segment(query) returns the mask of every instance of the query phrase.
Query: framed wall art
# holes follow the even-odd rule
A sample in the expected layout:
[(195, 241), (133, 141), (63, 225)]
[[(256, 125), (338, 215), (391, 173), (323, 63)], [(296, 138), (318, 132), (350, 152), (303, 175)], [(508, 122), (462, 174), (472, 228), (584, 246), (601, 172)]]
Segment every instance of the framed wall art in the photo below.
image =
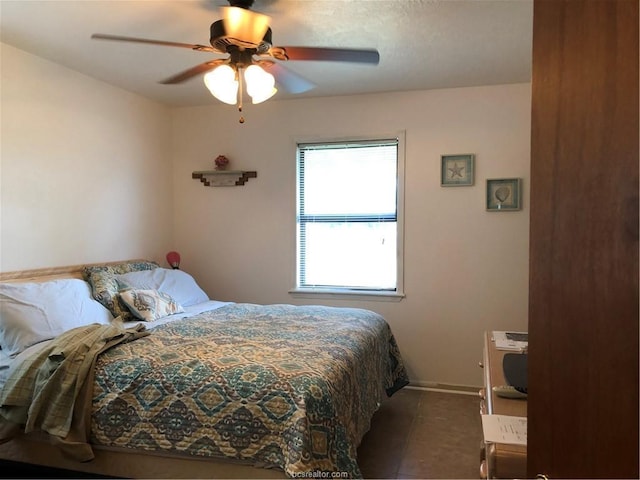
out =
[(503, 179), (487, 179), (486, 184), (486, 209), (489, 211), (514, 211), (521, 210), (521, 189), (522, 180), (519, 178), (507, 178)]
[(474, 184), (474, 171), (475, 155), (471, 154), (458, 154), (454, 155), (441, 155), (441, 186), (470, 186)]

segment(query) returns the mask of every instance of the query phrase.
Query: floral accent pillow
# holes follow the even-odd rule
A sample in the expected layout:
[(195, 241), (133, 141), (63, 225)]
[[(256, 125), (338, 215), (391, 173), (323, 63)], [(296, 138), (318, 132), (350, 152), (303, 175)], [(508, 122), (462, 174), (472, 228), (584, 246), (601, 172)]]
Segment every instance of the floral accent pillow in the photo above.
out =
[(135, 318), (129, 309), (122, 302), (118, 295), (119, 289), (118, 283), (116, 279), (116, 275), (137, 271), (152, 270), (159, 267), (158, 263), (150, 261), (142, 261), (138, 262), (126, 262), (105, 266), (85, 266), (82, 271), (84, 279), (91, 285), (93, 297), (108, 309), (114, 317), (120, 316), (123, 321), (135, 320)]
[(159, 291), (150, 289), (146, 290), (129, 289), (121, 291), (119, 295), (121, 299), (135, 317), (145, 321), (152, 321), (170, 315), (184, 312), (183, 307), (176, 302), (170, 295)]

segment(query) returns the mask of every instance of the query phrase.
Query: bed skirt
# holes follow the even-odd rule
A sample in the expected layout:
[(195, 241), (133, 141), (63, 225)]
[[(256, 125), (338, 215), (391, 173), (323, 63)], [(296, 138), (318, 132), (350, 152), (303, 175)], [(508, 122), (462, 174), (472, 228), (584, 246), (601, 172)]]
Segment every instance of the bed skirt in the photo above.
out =
[(259, 468), (229, 460), (213, 458), (197, 458), (175, 455), (161, 455), (154, 453), (142, 453), (95, 446), (94, 449), (95, 457), (92, 461), (81, 463), (63, 456), (59, 448), (51, 444), (47, 438), (40, 434), (33, 433), (19, 436), (6, 443), (0, 445), (0, 459), (31, 464), (46, 467), (63, 469), (99, 475), (126, 478), (176, 478), (249, 479), (253, 478), (276, 479), (288, 478), (282, 470)]

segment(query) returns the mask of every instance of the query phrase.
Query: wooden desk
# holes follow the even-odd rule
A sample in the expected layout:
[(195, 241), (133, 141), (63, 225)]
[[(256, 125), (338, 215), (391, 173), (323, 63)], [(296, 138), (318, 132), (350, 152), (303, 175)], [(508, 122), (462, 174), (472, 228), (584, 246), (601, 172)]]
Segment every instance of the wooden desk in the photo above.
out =
[[(525, 417), (527, 416), (527, 399), (510, 399), (499, 397), (491, 390), (493, 386), (506, 384), (503, 373), (502, 360), (506, 351), (496, 349), (492, 336), (492, 332), (486, 332), (484, 340), (484, 352), (482, 366), (484, 370), (484, 387), (479, 393), (480, 399), (480, 414), (496, 414)], [(481, 453), (480, 478), (507, 478), (511, 479), (526, 478), (527, 473), (526, 446), (506, 444), (483, 442)]]

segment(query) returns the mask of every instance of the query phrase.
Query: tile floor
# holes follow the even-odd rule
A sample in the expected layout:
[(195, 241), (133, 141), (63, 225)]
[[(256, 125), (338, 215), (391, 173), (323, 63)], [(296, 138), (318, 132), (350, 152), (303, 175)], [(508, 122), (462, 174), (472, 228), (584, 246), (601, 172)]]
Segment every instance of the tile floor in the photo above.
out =
[(472, 395), (404, 389), (385, 401), (373, 418), (371, 429), (365, 436), (358, 451), (358, 461), (364, 478), (445, 479), (479, 479), (479, 456), (482, 433), (478, 396)]

